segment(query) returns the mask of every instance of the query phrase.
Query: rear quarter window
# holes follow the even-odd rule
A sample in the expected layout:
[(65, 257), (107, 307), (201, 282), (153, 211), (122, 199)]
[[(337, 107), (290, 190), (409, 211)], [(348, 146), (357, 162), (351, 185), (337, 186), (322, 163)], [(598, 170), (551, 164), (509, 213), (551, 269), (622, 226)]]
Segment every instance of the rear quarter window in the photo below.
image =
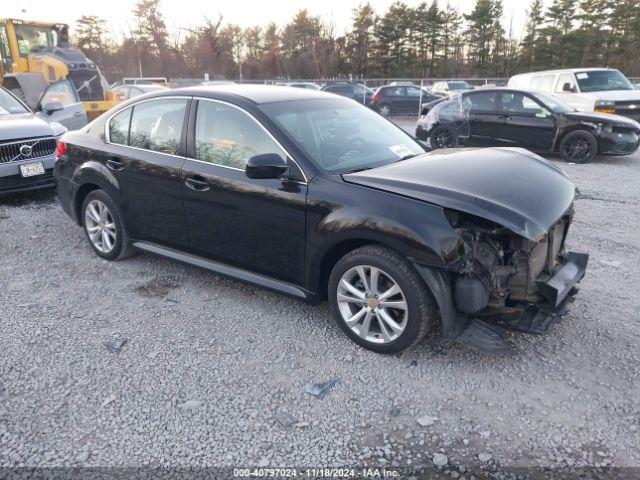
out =
[(111, 143), (123, 145), (128, 145), (128, 140), (130, 123), (132, 108), (128, 108), (120, 112), (111, 118), (108, 125), (109, 141)]

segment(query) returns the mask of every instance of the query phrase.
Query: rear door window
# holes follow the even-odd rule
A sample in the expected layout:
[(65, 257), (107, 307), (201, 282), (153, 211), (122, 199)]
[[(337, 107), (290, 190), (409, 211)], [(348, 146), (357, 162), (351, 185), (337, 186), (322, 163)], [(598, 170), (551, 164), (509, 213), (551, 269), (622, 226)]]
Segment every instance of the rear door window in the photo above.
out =
[(497, 96), (495, 92), (483, 92), (481, 93), (476, 93), (468, 95), (467, 98), (470, 103), (470, 113), (497, 113)]
[(110, 119), (108, 126), (109, 138), (109, 142), (114, 144), (127, 145), (128, 143), (129, 131), (132, 108), (127, 108)]
[(174, 155), (179, 154), (183, 126), (187, 103), (187, 99), (176, 99), (172, 98), (139, 102), (133, 108), (129, 140), (129, 145), (138, 148)]
[(384, 95), (387, 96), (391, 96), (395, 97), (400, 96), (404, 96), (405, 94), (405, 87), (391, 87), (384, 89)]

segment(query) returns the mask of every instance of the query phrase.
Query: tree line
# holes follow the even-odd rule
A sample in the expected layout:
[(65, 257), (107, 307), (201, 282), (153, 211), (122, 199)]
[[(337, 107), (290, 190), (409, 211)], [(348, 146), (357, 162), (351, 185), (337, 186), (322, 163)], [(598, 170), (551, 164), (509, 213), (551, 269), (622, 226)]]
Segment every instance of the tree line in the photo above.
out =
[(96, 61), (110, 80), (133, 75), (202, 78), (206, 73), (212, 78), (242, 79), (367, 77), (426, 78), (459, 77), (506, 77), (520, 72), (553, 68), (603, 66), (619, 68), (629, 76), (640, 76), (640, 0), (554, 0), (546, 9), (543, 0), (532, 0), (527, 9), (524, 31), (514, 31), (511, 19), (505, 17), (502, 0), (477, 0), (472, 10), (466, 13), (450, 5), (434, 0), (412, 7), (401, 1), (394, 2), (386, 12), (377, 13), (368, 2), (353, 8), (350, 28), (343, 34), (338, 34), (333, 24), (302, 9), (285, 25), (268, 24), (244, 28), (224, 21), (222, 16), (203, 18), (199, 26), (169, 31), (160, 8), (161, 0), (139, 0), (133, 11), (135, 25), (116, 42), (105, 20), (95, 16), (82, 16), (77, 20), (73, 38), (75, 45)]

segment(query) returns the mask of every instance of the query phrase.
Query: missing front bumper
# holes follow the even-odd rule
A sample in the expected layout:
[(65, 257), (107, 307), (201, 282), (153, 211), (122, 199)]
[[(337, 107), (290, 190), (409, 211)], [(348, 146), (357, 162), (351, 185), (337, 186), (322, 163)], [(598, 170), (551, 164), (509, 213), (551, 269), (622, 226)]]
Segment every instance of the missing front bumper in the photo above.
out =
[(504, 318), (492, 320), (488, 319), (470, 318), (465, 327), (453, 340), (477, 351), (494, 354), (504, 354), (512, 351), (512, 347), (508, 339), (508, 330), (524, 333), (541, 335), (546, 333), (568, 312), (567, 305), (573, 301), (578, 290), (577, 285), (585, 275), (589, 255), (571, 252), (563, 256), (563, 262), (550, 279), (536, 283), (537, 290), (544, 299), (541, 303), (528, 305), (519, 315), (511, 315)]
[(536, 282), (536, 287), (538, 291), (546, 300), (550, 308), (557, 308), (569, 294), (576, 285), (581, 281), (585, 274), (588, 262), (589, 254), (570, 252), (564, 255), (564, 262), (560, 268), (556, 270), (554, 274), (549, 280)]

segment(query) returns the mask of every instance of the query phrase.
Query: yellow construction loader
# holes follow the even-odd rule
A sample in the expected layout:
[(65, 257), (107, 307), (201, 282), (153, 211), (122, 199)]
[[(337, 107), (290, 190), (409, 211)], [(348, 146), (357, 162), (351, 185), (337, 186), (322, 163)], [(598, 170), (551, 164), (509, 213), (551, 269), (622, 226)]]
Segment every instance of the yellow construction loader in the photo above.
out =
[(69, 46), (69, 27), (65, 24), (49, 23), (11, 19), (0, 19), (0, 54), (4, 75), (0, 72), (0, 77), (3, 86), (20, 98), (32, 108), (36, 109), (40, 100), (48, 85), (63, 80), (69, 80), (73, 87), (78, 100), (83, 102), (89, 121), (113, 107), (123, 99), (123, 95), (110, 90), (97, 65), (78, 50)]

